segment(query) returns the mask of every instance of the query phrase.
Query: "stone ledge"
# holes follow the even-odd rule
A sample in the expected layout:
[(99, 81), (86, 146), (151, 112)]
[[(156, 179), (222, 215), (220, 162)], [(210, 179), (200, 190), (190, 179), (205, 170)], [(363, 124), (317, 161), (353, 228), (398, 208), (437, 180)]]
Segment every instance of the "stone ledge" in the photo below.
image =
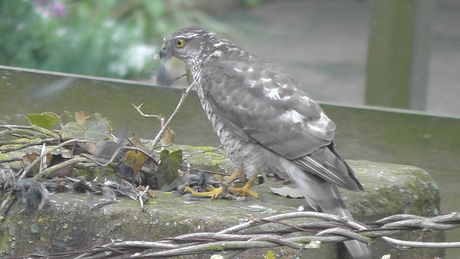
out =
[[(251, 217), (259, 218), (269, 216), (273, 213), (293, 212), (301, 205), (305, 204), (304, 199), (288, 199), (273, 194), (267, 186), (282, 187), (282, 181), (270, 180), (262, 185), (253, 188), (263, 196), (263, 201), (252, 199), (247, 202), (240, 202), (229, 200), (219, 200), (185, 201), (181, 195), (156, 191), (157, 197), (145, 204), (146, 212), (141, 212), (138, 202), (131, 200), (123, 199), (118, 203), (93, 211), (88, 208), (85, 195), (62, 193), (52, 195), (43, 209), (28, 215), (20, 214), (15, 206), (2, 225), (1, 238), (3, 255), (18, 256), (33, 253), (52, 253), (87, 249), (96, 245), (102, 245), (115, 240), (143, 240), (152, 241), (160, 238), (176, 236), (182, 234), (207, 231), (215, 232), (237, 224)], [(364, 222), (379, 219), (385, 216), (402, 213), (407, 213), (425, 216), (434, 216), (439, 213), (440, 202), (438, 189), (428, 173), (418, 168), (410, 166), (376, 163), (367, 161), (349, 161), (366, 191), (357, 193), (341, 190), (346, 202), (356, 219)], [(214, 151), (205, 147), (176, 146), (172, 149), (182, 148), (185, 155), (200, 151), (200, 154), (191, 156), (187, 160), (193, 167), (212, 170), (231, 170), (224, 153), (220, 150)], [(396, 251), (386, 244), (376, 242), (372, 247), (377, 259), (384, 254), (392, 253), (392, 258), (432, 258), (443, 255), (443, 251), (438, 249), (415, 249), (403, 252)], [(304, 252), (304, 256), (315, 258), (347, 258), (340, 255), (344, 251), (337, 252), (336, 245), (326, 244), (319, 249)], [(287, 248), (273, 249), (280, 258), (293, 258), (298, 252)], [(265, 254), (266, 250), (258, 249), (246, 252), (237, 258), (251, 258)], [(424, 240), (435, 241), (442, 241), (444, 237), (442, 232), (426, 233)], [(411, 232), (398, 237), (407, 240), (415, 240), (420, 233)], [(263, 211), (254, 211), (250, 209), (253, 204), (268, 208)], [(189, 256), (184, 258), (204, 258), (200, 256)]]

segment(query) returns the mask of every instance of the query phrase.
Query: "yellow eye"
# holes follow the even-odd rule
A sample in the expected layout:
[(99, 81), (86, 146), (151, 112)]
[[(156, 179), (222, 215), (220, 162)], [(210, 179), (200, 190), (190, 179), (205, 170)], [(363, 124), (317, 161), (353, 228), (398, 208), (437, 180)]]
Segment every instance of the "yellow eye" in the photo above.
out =
[(185, 40), (183, 39), (177, 39), (175, 42), (176, 47), (182, 48), (181, 47), (185, 46)]

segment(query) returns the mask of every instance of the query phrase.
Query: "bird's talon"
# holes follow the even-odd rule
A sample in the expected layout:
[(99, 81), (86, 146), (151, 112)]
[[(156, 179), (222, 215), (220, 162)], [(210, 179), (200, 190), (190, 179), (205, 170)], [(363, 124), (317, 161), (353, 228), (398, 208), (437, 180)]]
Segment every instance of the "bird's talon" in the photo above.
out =
[(207, 188), (208, 192), (197, 192), (188, 186), (184, 189), (184, 191), (189, 192), (193, 195), (195, 196), (204, 197), (211, 197), (211, 200), (214, 200), (218, 198), (222, 195), (225, 195), (228, 191), (226, 187), (226, 185), (224, 185), (218, 188), (208, 187)]

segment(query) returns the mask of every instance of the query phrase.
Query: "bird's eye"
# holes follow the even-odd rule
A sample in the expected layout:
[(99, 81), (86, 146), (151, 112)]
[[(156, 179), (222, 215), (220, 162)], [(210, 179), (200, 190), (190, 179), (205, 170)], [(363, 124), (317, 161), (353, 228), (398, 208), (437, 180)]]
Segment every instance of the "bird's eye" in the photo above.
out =
[(182, 48), (181, 47), (185, 46), (185, 40), (183, 39), (177, 39), (175, 42), (176, 47)]

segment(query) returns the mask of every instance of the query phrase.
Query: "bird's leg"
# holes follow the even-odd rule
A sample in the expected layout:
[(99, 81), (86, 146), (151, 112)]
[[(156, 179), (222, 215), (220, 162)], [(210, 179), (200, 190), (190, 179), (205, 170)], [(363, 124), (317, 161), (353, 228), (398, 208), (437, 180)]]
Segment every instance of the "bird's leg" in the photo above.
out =
[(228, 189), (226, 184), (223, 184), (220, 188), (207, 187), (208, 192), (197, 192), (188, 186), (184, 189), (184, 191), (189, 192), (193, 195), (203, 197), (211, 197), (211, 200), (214, 200), (218, 198), (227, 194), (228, 193)]
[(234, 181), (243, 171), (244, 166), (241, 166), (234, 172), (226, 182), (227, 183), (223, 183), (221, 187), (217, 188), (209, 187), (207, 187), (208, 192), (197, 192), (187, 186), (184, 190), (185, 191), (189, 192), (193, 195), (203, 197), (211, 197), (211, 200), (214, 200), (222, 196), (225, 196), (228, 192), (228, 184)]
[(226, 182), (222, 184), (220, 188), (207, 187), (208, 192), (197, 192), (190, 188), (191, 187), (186, 187), (184, 190), (191, 193), (193, 195), (203, 197), (209, 197), (213, 200), (226, 195), (230, 191), (235, 194), (239, 196), (245, 196), (250, 195), (258, 199), (258, 194), (250, 189), (252, 186), (254, 180), (256, 179), (257, 175), (247, 183), (244, 187), (240, 188), (232, 187), (228, 189), (228, 185), (234, 181), (239, 175), (243, 173), (244, 166), (241, 166), (230, 176)]
[[(258, 193), (255, 192), (249, 189), (252, 187), (252, 186), (255, 179), (257, 179), (257, 174), (255, 174), (253, 178), (250, 180), (249, 180), (247, 184), (241, 188), (231, 187), (229, 189), (230, 191), (238, 196), (245, 196), (249, 195), (254, 197), (255, 198), (259, 198)], [(242, 171), (238, 173), (242, 173)]]

